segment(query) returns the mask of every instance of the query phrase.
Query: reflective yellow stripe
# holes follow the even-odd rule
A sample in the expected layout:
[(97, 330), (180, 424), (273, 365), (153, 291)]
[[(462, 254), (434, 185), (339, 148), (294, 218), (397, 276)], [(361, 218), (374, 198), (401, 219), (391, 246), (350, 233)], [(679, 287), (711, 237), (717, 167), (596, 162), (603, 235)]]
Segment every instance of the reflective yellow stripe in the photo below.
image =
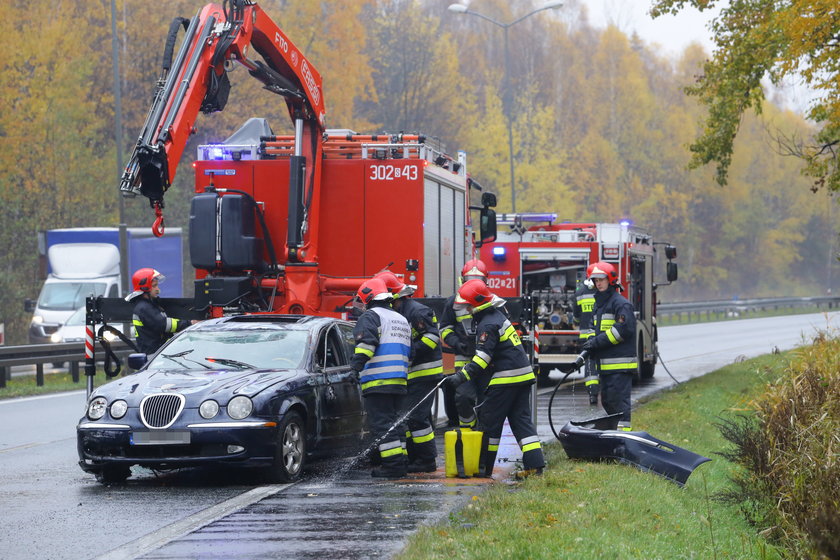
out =
[(370, 381), (362, 384), (361, 386), (363, 390), (373, 387), (388, 385), (407, 385), (407, 380), (404, 378), (390, 378), (388, 379), (382, 379)]
[(482, 369), (486, 369), (489, 363), (485, 361), (477, 355), (473, 356), (472, 361), (479, 365)]
[(533, 442), (522, 446), (521, 450), (523, 453), (537, 449), (541, 449), (541, 445), (540, 442)]
[(454, 333), (453, 329), (448, 327), (441, 331), (441, 338), (445, 340), (445, 339), (449, 334)]
[(422, 342), (432, 349), (438, 348), (437, 347), (437, 342), (430, 339), (424, 336), (421, 339)]
[(499, 447), (499, 445), (497, 444), (489, 444), (487, 448), (489, 452), (490, 451), (497, 451)]
[(639, 365), (635, 362), (626, 362), (624, 363), (612, 363), (606, 364), (602, 363), (600, 367), (601, 371), (621, 370), (626, 369), (636, 369)]
[(454, 363), (455, 367), (462, 367), (468, 363), (466, 360), (456, 360)]
[(391, 449), (383, 451), (380, 451), (380, 455), (383, 459), (384, 458), (403, 454), (403, 451), (401, 447), (396, 447)]
[(488, 385), (514, 384), (535, 379), (533, 372), (529, 372), (529, 373), (522, 375), (514, 377), (503, 377), (501, 378), (493, 377)]
[(595, 385), (599, 384), (599, 380), (596, 378), (584, 382), (586, 383), (585, 384), (585, 386)]
[(429, 376), (431, 375), (442, 374), (443, 370), (442, 366), (437, 366), (439, 367), (435, 367), (422, 370), (413, 371), (408, 373), (407, 378), (411, 380), (421, 377)]
[(432, 433), (426, 435), (417, 437), (413, 437), (412, 440), (415, 444), (425, 443), (426, 442), (434, 440), (435, 435), (436, 434)]
[(145, 325), (140, 320), (134, 319), (131, 323), (135, 326), (141, 327)]
[(613, 345), (618, 344), (620, 341), (615, 336), (612, 329), (606, 331), (606, 334), (608, 338)]
[(358, 354), (363, 354), (369, 357), (373, 357), (374, 353), (374, 351), (363, 348), (357, 347), (355, 349), (355, 353)]

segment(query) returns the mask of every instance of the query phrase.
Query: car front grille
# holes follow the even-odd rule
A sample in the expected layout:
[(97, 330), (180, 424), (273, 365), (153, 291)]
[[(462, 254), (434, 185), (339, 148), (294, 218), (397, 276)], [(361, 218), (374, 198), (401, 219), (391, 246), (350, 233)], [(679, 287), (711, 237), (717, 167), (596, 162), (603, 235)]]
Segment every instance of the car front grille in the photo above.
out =
[(146, 427), (154, 429), (159, 429), (166, 428), (172, 425), (183, 410), (185, 402), (185, 397), (177, 393), (162, 393), (147, 396), (143, 399), (140, 406), (141, 420)]

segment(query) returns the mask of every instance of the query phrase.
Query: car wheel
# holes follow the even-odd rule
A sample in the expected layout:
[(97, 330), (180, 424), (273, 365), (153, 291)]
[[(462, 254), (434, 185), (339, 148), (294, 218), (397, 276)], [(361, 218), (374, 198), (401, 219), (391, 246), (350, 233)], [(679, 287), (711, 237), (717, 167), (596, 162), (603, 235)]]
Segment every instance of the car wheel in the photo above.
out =
[(296, 412), (291, 411), (286, 413), (279, 426), (277, 446), (272, 473), (272, 478), (279, 482), (293, 482), (300, 478), (304, 466), (306, 451), (306, 434), (305, 425), (301, 416)]
[(102, 468), (102, 470), (95, 474), (97, 481), (104, 484), (121, 483), (125, 481), (131, 474), (130, 467), (119, 465), (110, 465)]

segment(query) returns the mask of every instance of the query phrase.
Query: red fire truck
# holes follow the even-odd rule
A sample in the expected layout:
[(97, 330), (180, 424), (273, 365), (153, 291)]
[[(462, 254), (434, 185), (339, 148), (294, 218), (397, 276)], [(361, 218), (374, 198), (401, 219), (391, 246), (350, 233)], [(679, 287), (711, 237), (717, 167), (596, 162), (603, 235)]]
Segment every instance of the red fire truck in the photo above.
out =
[(156, 213), (155, 233), (163, 232), (163, 200), (200, 111), (207, 113), (224, 109), (231, 86), (226, 73), (240, 64), (286, 104), (294, 127), (294, 135), (275, 135), (265, 119), (251, 119), (223, 143), (199, 146), (195, 164), (195, 193), (190, 212), (190, 257), (196, 273), (196, 307), (216, 316), (228, 313), (269, 311), (306, 314), (342, 316), (358, 286), (367, 278), (386, 267), (418, 286), (418, 297), (447, 296), (455, 291), (458, 272), (474, 251), (469, 213), (471, 193), (481, 188), (467, 177), (466, 155), (448, 156), (443, 147), (421, 135), (361, 135), (349, 130), (327, 130), (324, 125), (326, 110), (320, 75), (292, 42), (256, 3), (244, 0), (226, 0), (223, 6), (208, 4), (189, 22), (181, 48), (171, 63), (178, 25), (171, 27), (163, 69), (148, 117), (119, 186), (125, 196), (145, 195)]
[(624, 294), (636, 308), (639, 367), (639, 378), (653, 377), (657, 358), (656, 291), (658, 285), (654, 280), (654, 266), (657, 254), (656, 245), (663, 245), (667, 264), (667, 284), (677, 279), (676, 249), (671, 244), (655, 242), (649, 234), (627, 223), (556, 223), (556, 214), (499, 214), (497, 218), (498, 230), (495, 241), (482, 245), (480, 251), (481, 258), (488, 268), (488, 283), (492, 291), (503, 298), (522, 298), (522, 312), (518, 313), (525, 340), (529, 341), (541, 379), (545, 380), (553, 367), (574, 362), (580, 350), (579, 328), (574, 322), (575, 290), (585, 278), (586, 267), (592, 262), (605, 261), (616, 265)]

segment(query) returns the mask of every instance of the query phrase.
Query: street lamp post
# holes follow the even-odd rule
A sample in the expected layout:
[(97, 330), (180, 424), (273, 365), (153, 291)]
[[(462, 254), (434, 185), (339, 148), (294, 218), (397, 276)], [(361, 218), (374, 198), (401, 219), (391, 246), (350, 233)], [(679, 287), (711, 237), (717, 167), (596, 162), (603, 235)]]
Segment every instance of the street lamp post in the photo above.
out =
[(503, 89), (503, 108), (507, 122), (511, 200), (511, 211), (516, 213), (515, 174), (514, 153), (512, 127), (512, 113), (513, 97), (511, 87), (511, 80), (509, 46), (509, 36), (508, 31), (510, 27), (537, 13), (545, 10), (558, 8), (563, 5), (562, 1), (553, 0), (547, 2), (540, 7), (509, 23), (503, 23), (483, 14), (471, 10), (461, 4), (452, 4), (448, 6), (448, 10), (456, 13), (476, 16), (492, 23), (503, 29), (503, 38), (505, 66), (505, 75)]

